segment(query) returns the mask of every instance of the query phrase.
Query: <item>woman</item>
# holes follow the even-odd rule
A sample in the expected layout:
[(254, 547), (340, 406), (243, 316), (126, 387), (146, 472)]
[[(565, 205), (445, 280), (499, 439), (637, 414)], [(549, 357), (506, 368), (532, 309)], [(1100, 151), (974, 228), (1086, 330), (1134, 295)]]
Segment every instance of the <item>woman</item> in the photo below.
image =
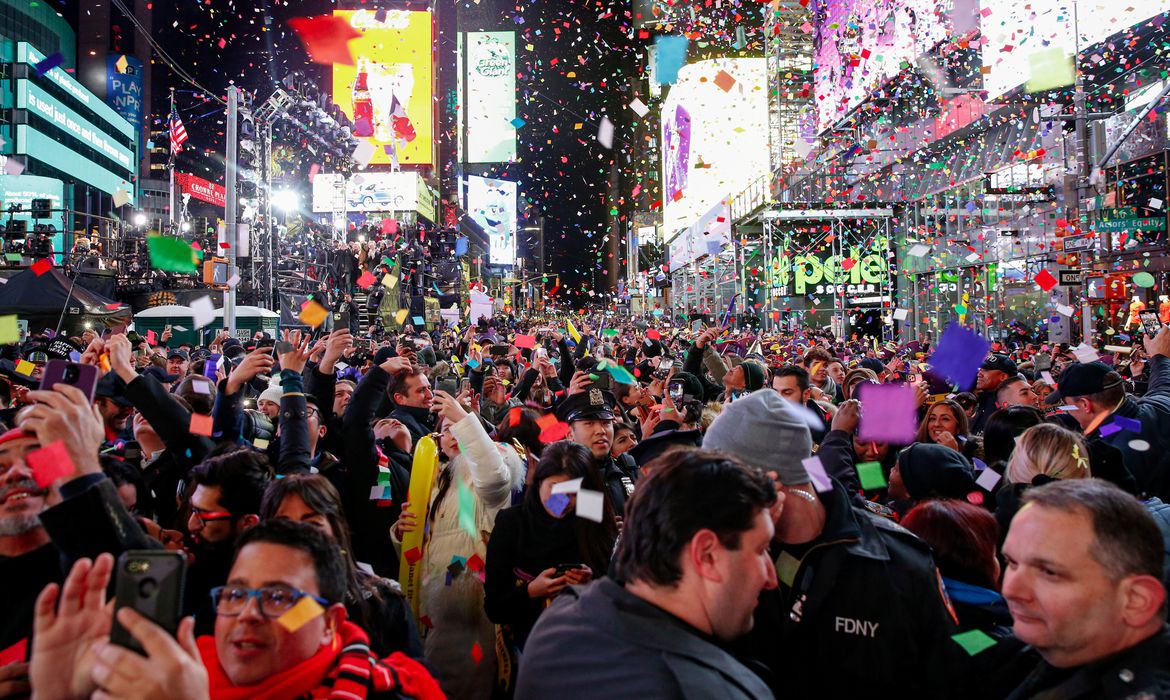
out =
[(1030, 406), (1016, 405), (999, 409), (990, 415), (984, 427), (983, 440), (984, 459), (989, 466), (1002, 474), (1015, 447), (1017, 438), (1027, 429), (1044, 422), (1044, 415), (1041, 410)]
[(576, 494), (553, 494), (554, 485), (576, 479), (581, 479), (580, 488), (604, 493), (604, 486), (589, 449), (564, 440), (548, 446), (535, 469), (534, 487), (527, 490), (522, 504), (500, 511), (487, 550), (485, 592), (485, 609), (491, 621), (508, 627), (518, 648), (522, 648), (538, 616), (567, 585), (585, 584), (606, 572), (617, 534), (616, 521), (608, 500), (604, 500), (602, 521), (598, 523), (575, 515)]
[(956, 698), (1005, 698), (1036, 664), (1035, 654), (1019, 654), (1024, 645), (1015, 638), (1012, 631), (1013, 620), (1004, 599), (999, 593), (1000, 566), (997, 556), (998, 527), (994, 516), (982, 508), (961, 500), (924, 500), (907, 513), (900, 523), (930, 546), (947, 595), (955, 611), (959, 633), (979, 630), (997, 642), (994, 647), (963, 659), (967, 664), (960, 670), (954, 689)]
[(407, 603), (397, 582), (374, 575), (367, 565), (357, 563), (353, 557), (349, 528), (343, 512), (339, 493), (325, 476), (302, 474), (288, 476), (269, 483), (262, 501), (260, 515), (263, 520), (284, 519), (311, 525), (336, 541), (347, 563), (347, 589), (345, 603), (348, 617), (368, 633), (372, 650), (381, 658), (397, 651), (401, 651), (412, 657), (421, 658), (422, 648)]
[(891, 505), (900, 513), (904, 513), (916, 503), (929, 498), (945, 498), (964, 499), (982, 497), (982, 492), (976, 483), (974, 469), (966, 458), (954, 450), (933, 444), (915, 443), (898, 453), (896, 462), (889, 474), (888, 493), (895, 502)]
[[(497, 513), (509, 504), (510, 494), (524, 484), (524, 465), (515, 448), (492, 442), (476, 415), (469, 415), (449, 393), (435, 392), (434, 409), (441, 417), (440, 447), (445, 463), (432, 488), (421, 556), (422, 576), (419, 611), (425, 626), (424, 652), (426, 664), (434, 671), (444, 692), (452, 698), (491, 698), (496, 680), (495, 628), (484, 612), (484, 591), (480, 576)], [(391, 530), (395, 546), (400, 548), (403, 534), (423, 525), (416, 522), (409, 503), (404, 503), (398, 520)]]
[(980, 441), (971, 437), (969, 430), (969, 422), (966, 414), (958, 403), (948, 399), (932, 404), (920, 424), (916, 438), (916, 442), (928, 444), (939, 444), (961, 453), (970, 459), (982, 456), (982, 447)]
[(1006, 483), (996, 494), (996, 514), (1002, 537), (1006, 537), (1006, 533), (1013, 517), (1019, 509), (1021, 496), (1028, 488), (1063, 479), (1092, 477), (1088, 450), (1081, 435), (1051, 423), (1041, 423), (1025, 430), (1017, 441), (1004, 473)]

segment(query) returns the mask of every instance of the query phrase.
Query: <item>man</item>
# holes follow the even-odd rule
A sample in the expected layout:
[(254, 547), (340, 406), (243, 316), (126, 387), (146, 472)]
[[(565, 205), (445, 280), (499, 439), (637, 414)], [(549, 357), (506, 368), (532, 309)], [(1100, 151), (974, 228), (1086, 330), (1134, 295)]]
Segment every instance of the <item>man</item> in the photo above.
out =
[[(34, 480), (32, 470), (23, 459), (26, 454), (41, 447), (35, 435), (17, 428), (0, 434), (0, 595), (4, 596), (6, 614), (0, 617), (0, 652), (4, 652), (14, 645), (27, 639), (32, 629), (32, 604), (41, 589), (49, 583), (61, 580), (59, 553), (50, 543), (50, 538), (37, 516), (45, 509), (49, 492)], [(23, 661), (25, 655), (21, 652), (18, 659)]]
[(411, 434), (412, 442), (416, 443), (424, 436), (434, 431), (435, 421), (431, 411), (434, 401), (433, 391), (422, 366), (412, 365), (404, 369), (399, 369), (391, 375), (387, 391), (396, 407), (389, 415), (406, 425)]
[(556, 406), (556, 417), (569, 425), (568, 439), (589, 449), (605, 484), (615, 513), (622, 514), (629, 496), (633, 493), (637, 476), (637, 466), (630, 454), (623, 454), (615, 459), (611, 454), (614, 439), (615, 401), (612, 393), (591, 387), (592, 383), (587, 372), (577, 371), (570, 384), (569, 397)]
[(984, 427), (989, 416), (996, 411), (997, 390), (1008, 378), (1018, 375), (1018, 368), (1009, 356), (1001, 354), (991, 354), (985, 359), (977, 373), (976, 390), (977, 408), (972, 427), (972, 433), (982, 433)]
[(355, 383), (349, 380), (337, 380), (334, 389), (333, 412), (335, 416), (342, 417), (352, 397), (355, 390)]
[(829, 364), (835, 360), (825, 348), (815, 347), (808, 350), (804, 356), (804, 365), (809, 375), (810, 384), (821, 390), (823, 396), (828, 400), (833, 400), (837, 397), (838, 391), (837, 382), (829, 375)]
[[(1121, 451), (1124, 464), (1136, 479), (1140, 490), (1147, 496), (1155, 496), (1165, 501), (1170, 500), (1170, 328), (1163, 327), (1156, 337), (1144, 340), (1151, 373), (1148, 391), (1143, 397), (1127, 396), (1122, 377), (1101, 362), (1070, 365), (1059, 377), (1059, 395), (1064, 404), (1077, 407), (1068, 412), (1084, 430), (1088, 441), (1100, 440)], [(1122, 428), (1116, 431), (1101, 429), (1110, 425)]]
[(94, 405), (98, 408), (103, 420), (106, 442), (116, 442), (121, 437), (129, 419), (133, 412), (133, 406), (130, 401), (125, 398), (125, 385), (113, 371), (107, 373), (98, 381), (95, 391)]
[[(146, 657), (111, 643), (99, 633), (110, 626), (110, 607), (102, 605), (114, 559), (104, 554), (93, 563), (82, 561), (72, 570), (65, 589), (83, 592), (55, 612), (58, 589), (50, 588), (40, 602), (32, 667), (32, 683), (44, 697), (165, 697), (174, 700), (205, 700), (211, 698), (343, 697), (358, 700), (369, 697), (442, 698), (437, 683), (421, 665), (399, 652), (382, 661), (372, 656), (366, 632), (345, 618), (346, 560), (333, 541), (310, 525), (274, 519), (243, 534), (228, 583), (213, 595), (216, 614), (214, 636), (195, 638), (191, 619), (184, 619), (175, 637), (130, 608), (119, 611), (119, 622), (143, 645)], [(318, 611), (294, 626), (284, 615), (306, 597), (316, 602)]]
[(702, 445), (733, 455), (750, 466), (777, 473), (785, 498), (777, 521), (772, 551), (777, 567), (780, 588), (762, 593), (754, 630), (738, 644), (738, 650), (768, 667), (772, 692), (789, 697), (852, 697), (861, 689), (874, 697), (936, 697), (945, 690), (954, 623), (928, 546), (888, 519), (851, 505), (849, 494), (841, 483), (831, 478), (818, 492), (803, 462), (811, 454), (811, 439), (806, 422), (776, 392), (758, 392), (727, 406), (708, 430)]
[(1002, 591), (1014, 621), (1013, 631), (1020, 640), (1034, 647), (1044, 661), (1009, 698), (1160, 698), (1170, 696), (1170, 628), (1166, 627), (1165, 590), (1162, 583), (1163, 541), (1157, 525), (1142, 504), (1113, 485), (1098, 479), (1074, 480), (1069, 479), (1030, 489), (1023, 495), (1024, 505), (1013, 519), (1002, 551), (1006, 562)]
[(772, 388), (778, 392), (783, 399), (808, 411), (810, 415), (818, 418), (820, 425), (814, 428), (810, 427), (813, 443), (819, 445), (824, 439), (827, 433), (827, 426), (831, 418), (830, 412), (812, 398), (812, 385), (808, 371), (796, 365), (786, 365), (776, 370), (772, 380)]
[(770, 509), (778, 502), (772, 483), (758, 472), (721, 456), (698, 450), (678, 450), (655, 460), (655, 469), (630, 501), (616, 558), (616, 579), (603, 578), (587, 586), (567, 588), (538, 619), (525, 648), (516, 688), (516, 699), (625, 697), (664, 698), (705, 697), (738, 698), (772, 698), (765, 684), (720, 646), (751, 630), (753, 610), (760, 592), (776, 587), (776, 576), (767, 550), (773, 531)]
[(1022, 375), (1015, 375), (1008, 378), (1001, 383), (996, 392), (996, 405), (1000, 408), (1019, 405), (1036, 406), (1036, 398), (1028, 381)]
[(189, 367), (190, 359), (188, 352), (180, 348), (169, 350), (167, 355), (166, 372), (180, 379), (186, 376)]
[(212, 588), (224, 583), (236, 552), (236, 541), (240, 534), (258, 523), (260, 506), (264, 491), (273, 476), (264, 454), (248, 449), (240, 449), (220, 456), (209, 458), (192, 470), (191, 480), (195, 487), (189, 501), (190, 513), (187, 523), (189, 546), (196, 558), (187, 576), (185, 610), (189, 613), (199, 612), (199, 629), (210, 629), (211, 620), (206, 598)]

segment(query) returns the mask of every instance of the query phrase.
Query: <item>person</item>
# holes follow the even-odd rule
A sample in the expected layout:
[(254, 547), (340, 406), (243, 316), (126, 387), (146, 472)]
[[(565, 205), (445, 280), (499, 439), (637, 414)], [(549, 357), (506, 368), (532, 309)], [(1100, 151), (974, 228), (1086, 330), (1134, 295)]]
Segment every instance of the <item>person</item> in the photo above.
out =
[(960, 453), (948, 447), (926, 443), (915, 443), (900, 451), (888, 479), (888, 494), (894, 501), (894, 507), (900, 513), (905, 513), (915, 503), (928, 498), (982, 499), (983, 495), (976, 483), (976, 477), (971, 463)]
[(1000, 386), (1009, 378), (1018, 375), (1018, 368), (1014, 361), (1006, 354), (992, 353), (983, 362), (977, 372), (976, 385), (976, 400), (977, 406), (971, 429), (973, 433), (981, 433), (988, 418), (997, 408), (997, 392)]
[(522, 504), (499, 511), (487, 551), (485, 574), (485, 612), (495, 624), (506, 625), (515, 646), (522, 650), (534, 623), (545, 608), (567, 585), (583, 585), (608, 571), (617, 535), (617, 524), (611, 505), (605, 501), (600, 523), (575, 515), (576, 495), (570, 494), (554, 499), (553, 486), (580, 478), (580, 488), (600, 493), (602, 485), (590, 452), (584, 447), (568, 441), (561, 441), (548, 446), (534, 470), (533, 486), (526, 490)]
[(593, 455), (606, 486), (606, 493), (615, 512), (620, 516), (624, 511), (625, 504), (629, 496), (634, 490), (637, 477), (637, 467), (629, 453), (614, 458), (611, 454), (616, 401), (611, 393), (591, 386), (593, 382), (585, 371), (579, 371), (574, 374), (570, 383), (569, 396), (556, 406), (556, 416), (569, 425), (569, 439), (578, 444), (584, 445)]
[(435, 396), (427, 379), (424, 368), (416, 365), (397, 371), (391, 376), (387, 392), (395, 404), (390, 416), (404, 424), (408, 429), (415, 444), (425, 435), (434, 431), (434, 422), (431, 409), (434, 404)]
[(1002, 592), (1014, 620), (1014, 634), (1037, 651), (1043, 660), (1008, 698), (1012, 700), (1035, 698), (1166, 697), (1170, 692), (1170, 629), (1166, 624), (1166, 592), (1162, 584), (1163, 542), (1157, 526), (1143, 504), (1113, 485), (1098, 479), (1061, 480), (1029, 490), (1024, 496), (1024, 504), (1013, 520), (1002, 550), (1005, 563)]
[(610, 453), (612, 457), (616, 458), (627, 452), (638, 444), (638, 438), (633, 427), (629, 423), (621, 422), (615, 422), (613, 443)]
[(983, 450), (983, 458), (989, 466), (1002, 474), (1015, 447), (1017, 438), (1027, 429), (1044, 421), (1044, 415), (1039, 408), (1026, 406), (1010, 406), (996, 411), (987, 420), (982, 438)]
[(928, 408), (925, 416), (919, 426), (915, 442), (927, 444), (938, 444), (959, 452), (968, 458), (981, 456), (982, 450), (981, 442), (970, 435), (968, 418), (962, 408), (952, 400), (944, 399), (933, 404)]
[(960, 634), (978, 630), (994, 641), (995, 646), (963, 659), (952, 687), (952, 698), (1003, 698), (1021, 682), (1038, 660), (1035, 653), (1024, 652), (1024, 646), (1012, 633), (1012, 619), (1006, 602), (998, 591), (1001, 568), (997, 558), (998, 528), (995, 517), (986, 509), (963, 500), (951, 499), (929, 499), (916, 504), (902, 519), (901, 524), (931, 546), (948, 597), (956, 613)]
[(737, 699), (774, 697), (765, 684), (721, 646), (750, 630), (759, 592), (776, 588), (776, 575), (767, 549), (773, 533), (772, 511), (784, 503), (769, 479), (760, 472), (725, 456), (698, 449), (675, 450), (655, 460), (651, 473), (630, 499), (615, 564), (615, 577), (566, 588), (536, 622), (520, 664), (515, 697), (519, 700), (552, 698), (647, 697), (660, 698), (715, 697)]
[(1009, 377), (1001, 383), (996, 391), (996, 406), (1000, 408), (1017, 405), (1030, 406), (1036, 405), (1037, 397), (1027, 379), (1021, 375), (1016, 375)]
[[(772, 388), (778, 392), (783, 399), (808, 410), (811, 425), (814, 416), (819, 424), (810, 427), (814, 444), (820, 445), (827, 434), (827, 426), (831, 420), (831, 411), (827, 411), (824, 405), (813, 400), (811, 379), (808, 371), (796, 365), (784, 365), (775, 371), (772, 378)], [(839, 389), (834, 383), (832, 388), (834, 395)], [(825, 374), (826, 379), (831, 383), (834, 381)]]
[[(193, 619), (183, 618), (174, 637), (129, 606), (118, 611), (118, 620), (146, 651), (145, 656), (111, 643), (102, 632), (110, 628), (112, 606), (104, 605), (104, 594), (112, 574), (113, 557), (108, 554), (76, 562), (63, 586), (49, 585), (37, 600), (36, 626), (30, 670), (32, 683), (40, 697), (67, 699), (95, 696), (108, 698), (151, 697), (178, 700), (227, 700), (244, 697), (265, 700), (299, 697), (392, 698), (443, 698), (435, 681), (422, 665), (398, 651), (381, 660), (371, 653), (365, 631), (345, 617), (345, 566), (336, 544), (312, 526), (277, 520), (254, 527), (242, 536), (228, 582), (210, 593), (216, 614), (214, 635), (195, 638)], [(295, 628), (280, 619), (306, 597), (317, 603), (319, 612)], [(58, 598), (70, 601), (57, 609)]]
[(343, 512), (340, 495), (331, 483), (321, 475), (294, 474), (271, 482), (265, 492), (260, 509), (261, 522), (279, 519), (309, 524), (336, 542), (346, 563), (346, 590), (345, 602), (348, 618), (368, 632), (371, 650), (380, 658), (397, 651), (402, 651), (412, 657), (421, 658), (422, 649), (411, 611), (397, 582), (374, 575), (368, 566), (355, 560), (351, 543), (350, 529)]
[[(1164, 501), (1170, 500), (1170, 328), (1164, 326), (1154, 338), (1146, 337), (1144, 343), (1149, 360), (1151, 376), (1147, 393), (1141, 397), (1127, 396), (1122, 377), (1101, 362), (1070, 364), (1059, 377), (1059, 396), (1066, 405), (1075, 406), (1075, 410), (1067, 411), (1083, 429), (1089, 443), (1101, 441), (1120, 451), (1125, 466), (1135, 479), (1142, 494), (1157, 497)], [(1102, 429), (1107, 423), (1124, 428), (1106, 435)]]
[(805, 420), (775, 392), (756, 392), (727, 406), (704, 435), (703, 449), (717, 449), (759, 469), (777, 473), (785, 498), (770, 554), (776, 563), (780, 587), (762, 593), (752, 632), (735, 645), (738, 652), (764, 665), (774, 694), (795, 697), (850, 697), (861, 687), (876, 696), (932, 697), (944, 692), (953, 642), (949, 641), (955, 622), (948, 609), (928, 546), (892, 521), (853, 504), (847, 487), (830, 477), (827, 490), (818, 492), (804, 463), (811, 455), (811, 436)]
[[(486, 558), (486, 549), (498, 512), (508, 505), (511, 493), (519, 489), (524, 479), (524, 467), (514, 447), (491, 442), (478, 417), (467, 413), (453, 397), (441, 391), (434, 397), (435, 407), (441, 418), (440, 447), (447, 461), (434, 482), (425, 523), (417, 523), (408, 502), (402, 504), (401, 516), (391, 529), (395, 547), (400, 550), (403, 533), (424, 526), (426, 534), (421, 558), (422, 578), (418, 611), (424, 627), (424, 652), (427, 665), (434, 670), (446, 694), (462, 698), (490, 697), (496, 675), (495, 629), (483, 610), (483, 585), (476, 570)], [(484, 656), (470, 666), (471, 649), (478, 644)], [(455, 557), (466, 558), (456, 574), (450, 569)]]
[(187, 375), (190, 362), (189, 352), (181, 348), (176, 348), (168, 351), (167, 355), (166, 368), (167, 374), (175, 376), (181, 379)]

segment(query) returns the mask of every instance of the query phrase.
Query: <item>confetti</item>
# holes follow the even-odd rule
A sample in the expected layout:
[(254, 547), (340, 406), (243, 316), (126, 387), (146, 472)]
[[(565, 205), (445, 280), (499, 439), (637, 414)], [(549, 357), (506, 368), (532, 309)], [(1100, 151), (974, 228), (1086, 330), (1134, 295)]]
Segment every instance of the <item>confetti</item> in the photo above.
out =
[(275, 621), (291, 633), (295, 632), (308, 623), (324, 614), (325, 610), (314, 598), (305, 595), (294, 606)]
[(24, 456), (25, 461), (32, 470), (34, 479), (40, 488), (47, 488), (57, 481), (72, 475), (76, 472), (76, 468), (63, 442), (59, 440), (29, 453)]

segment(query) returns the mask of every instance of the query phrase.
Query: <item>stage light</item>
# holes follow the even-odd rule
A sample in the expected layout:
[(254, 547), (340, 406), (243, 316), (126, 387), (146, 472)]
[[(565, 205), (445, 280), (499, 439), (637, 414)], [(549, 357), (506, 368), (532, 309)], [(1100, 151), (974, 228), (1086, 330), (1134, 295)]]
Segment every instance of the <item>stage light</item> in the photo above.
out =
[(133, 216), (133, 221), (134, 225), (140, 227), (146, 225), (147, 221), (147, 216), (142, 212), (138, 212)]
[(299, 196), (295, 191), (289, 190), (280, 190), (272, 193), (271, 198), (271, 203), (273, 207), (283, 212), (289, 212), (296, 211), (300, 207)]

